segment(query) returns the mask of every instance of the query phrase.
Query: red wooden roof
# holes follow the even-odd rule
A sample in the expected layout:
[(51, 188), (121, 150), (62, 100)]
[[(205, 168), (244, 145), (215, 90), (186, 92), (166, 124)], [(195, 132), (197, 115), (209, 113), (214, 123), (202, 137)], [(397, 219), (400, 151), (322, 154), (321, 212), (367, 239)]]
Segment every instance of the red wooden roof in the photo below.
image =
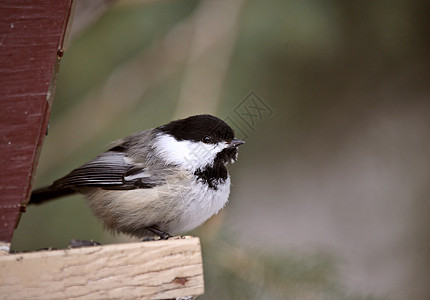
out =
[(30, 192), (32, 179), (42, 143), (47, 127), (55, 84), (56, 70), (63, 43), (67, 23), (71, 9), (72, 0), (59, 0), (55, 1), (43, 0), (26, 1), (22, 0), (1, 0), (0, 5), (0, 241), (10, 242), (16, 225), (19, 220), (20, 212), (24, 208)]

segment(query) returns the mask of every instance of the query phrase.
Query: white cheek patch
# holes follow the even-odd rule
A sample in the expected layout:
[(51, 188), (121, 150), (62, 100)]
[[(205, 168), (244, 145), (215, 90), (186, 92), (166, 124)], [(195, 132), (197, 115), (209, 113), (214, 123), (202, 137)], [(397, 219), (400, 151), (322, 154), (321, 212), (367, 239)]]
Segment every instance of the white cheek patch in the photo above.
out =
[(202, 142), (195, 142), (183, 140), (182, 141), (178, 141), (172, 136), (165, 134), (161, 134), (157, 136), (157, 141), (155, 144), (155, 149), (162, 158), (169, 163), (174, 164), (178, 164), (182, 167), (190, 170), (194, 170), (205, 167), (207, 165), (212, 165), (217, 153), (221, 151), (229, 145), (224, 142), (216, 144), (206, 144)]

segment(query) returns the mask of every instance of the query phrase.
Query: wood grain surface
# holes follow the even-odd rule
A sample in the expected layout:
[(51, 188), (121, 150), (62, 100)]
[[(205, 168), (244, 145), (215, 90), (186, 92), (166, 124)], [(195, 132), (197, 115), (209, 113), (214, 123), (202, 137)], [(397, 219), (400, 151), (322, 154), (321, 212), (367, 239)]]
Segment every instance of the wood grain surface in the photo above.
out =
[(202, 259), (199, 238), (186, 237), (179, 239), (87, 247), (83, 248), (14, 254), (6, 254), (0, 257), (0, 299), (68, 299), (72, 298), (87, 299), (165, 299), (202, 294), (204, 292)]

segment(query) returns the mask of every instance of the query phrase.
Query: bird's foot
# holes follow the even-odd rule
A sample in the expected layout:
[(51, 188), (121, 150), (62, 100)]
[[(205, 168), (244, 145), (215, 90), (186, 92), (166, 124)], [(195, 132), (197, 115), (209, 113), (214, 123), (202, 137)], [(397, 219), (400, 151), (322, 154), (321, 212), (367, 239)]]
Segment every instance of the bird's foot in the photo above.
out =
[(95, 241), (91, 240), (90, 241), (82, 240), (72, 239), (69, 243), (69, 248), (76, 248), (92, 246), (97, 246), (101, 245), (101, 244)]
[(171, 238), (171, 235), (168, 233), (161, 230), (155, 226), (149, 226), (151, 227), (147, 227), (146, 229), (157, 235), (163, 240), (167, 240), (167, 239)]

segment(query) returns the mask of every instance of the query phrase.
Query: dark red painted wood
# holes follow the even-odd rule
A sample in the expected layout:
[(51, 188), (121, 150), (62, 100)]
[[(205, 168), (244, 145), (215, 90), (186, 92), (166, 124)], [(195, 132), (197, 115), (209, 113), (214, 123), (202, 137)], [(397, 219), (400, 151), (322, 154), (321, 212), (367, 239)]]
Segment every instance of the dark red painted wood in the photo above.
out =
[(70, 13), (72, 0), (1, 0), (0, 5), (0, 241), (10, 242), (22, 208), (30, 193), (32, 178), (40, 149), (47, 126), (51, 106), (50, 95), (51, 83), (56, 76), (55, 72), (58, 61), (57, 53), (62, 47), (67, 23)]

